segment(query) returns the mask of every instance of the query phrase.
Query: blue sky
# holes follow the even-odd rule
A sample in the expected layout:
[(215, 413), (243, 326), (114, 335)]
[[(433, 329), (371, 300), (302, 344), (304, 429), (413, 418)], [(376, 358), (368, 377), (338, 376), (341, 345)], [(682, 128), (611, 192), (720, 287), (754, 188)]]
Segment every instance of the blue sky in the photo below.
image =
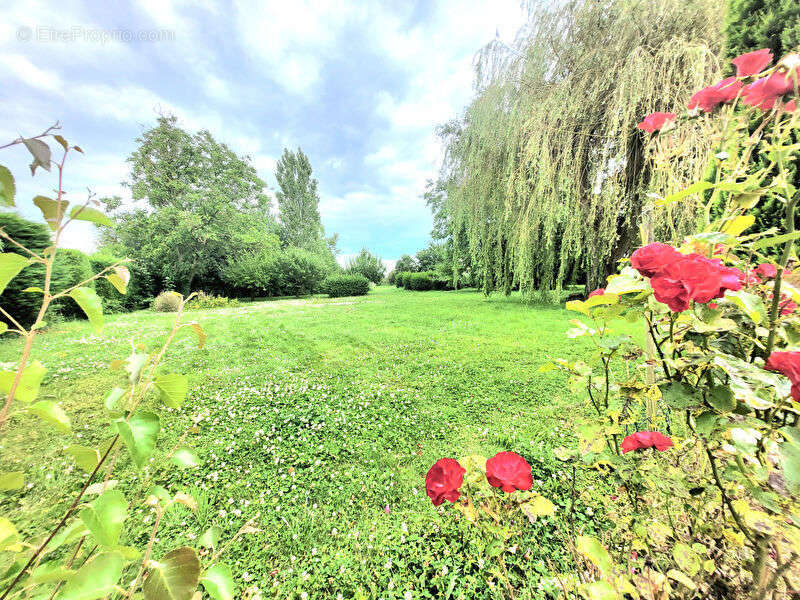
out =
[[(262, 179), (274, 190), (274, 165), (284, 146), (301, 147), (309, 155), (320, 185), (320, 209), (327, 232), (339, 232), (342, 260), (365, 246), (389, 261), (422, 248), (428, 241), (432, 219), (421, 197), (426, 179), (436, 176), (442, 152), (434, 133), (435, 126), (459, 114), (471, 97), (474, 52), (496, 36), (511, 40), (524, 19), (519, 0), (370, 2), (233, 0), (229, 2), (152, 0), (132, 2), (4, 1), (0, 9), (0, 104), (3, 109), (0, 138), (4, 142), (20, 135), (34, 135), (59, 119), (64, 137), (87, 151), (68, 165), (66, 188), (74, 202), (84, 199), (89, 188), (98, 195), (130, 196), (121, 183), (127, 176), (126, 158), (135, 147), (135, 138), (155, 121), (158, 112), (174, 113), (187, 130), (208, 129), (240, 154), (250, 155)], [(36, 194), (49, 195), (56, 184), (52, 173), (30, 177), (25, 150), (4, 150), (0, 162), (10, 167), (18, 179), (19, 203), (27, 217), (37, 216), (29, 200)], [(66, 237), (66, 245), (91, 251), (96, 236), (90, 225), (78, 224)]]

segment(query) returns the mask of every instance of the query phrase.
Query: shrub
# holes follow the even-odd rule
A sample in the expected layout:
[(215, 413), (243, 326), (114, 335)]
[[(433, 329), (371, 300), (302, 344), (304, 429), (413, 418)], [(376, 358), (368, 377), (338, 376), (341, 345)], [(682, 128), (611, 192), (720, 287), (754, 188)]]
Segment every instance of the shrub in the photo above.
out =
[(348, 296), (358, 296), (365, 295), (369, 292), (370, 286), (370, 282), (367, 278), (360, 274), (341, 274), (339, 275), (329, 276), (322, 284), (322, 292), (332, 298)]
[(413, 273), (409, 275), (406, 281), (406, 287), (411, 290), (418, 291), (425, 291), (434, 289), (434, 281), (429, 272), (422, 272), (420, 273)]
[(173, 291), (164, 291), (155, 298), (152, 307), (153, 310), (159, 312), (176, 312), (179, 310), (182, 300), (181, 294)]
[[(74, 286), (94, 276), (89, 257), (79, 250), (73, 249), (59, 249), (56, 254), (53, 269), (52, 288), (56, 293)], [(86, 319), (85, 312), (70, 298), (58, 299), (53, 304), (53, 308), (64, 317)], [(95, 281), (91, 281), (84, 286), (93, 289), (95, 288)], [(38, 300), (41, 300), (40, 295), (36, 294)]]
[(287, 295), (300, 296), (310, 294), (319, 290), (321, 284), (328, 272), (323, 258), (317, 254), (300, 248), (288, 248), (271, 257), (267, 264), (265, 273), (268, 280), (268, 289), (270, 295), (281, 296)]
[(389, 285), (394, 285), (395, 283), (396, 270), (391, 270), (387, 275), (385, 279), (386, 283)]
[(362, 248), (361, 252), (354, 258), (348, 262), (346, 272), (353, 274), (360, 274), (376, 285), (380, 283), (384, 276), (386, 268), (381, 259), (377, 256), (369, 252), (366, 248)]
[(194, 310), (199, 310), (226, 307), (234, 307), (239, 305), (238, 299), (230, 299), (224, 296), (217, 296), (200, 291), (187, 303), (187, 309)]

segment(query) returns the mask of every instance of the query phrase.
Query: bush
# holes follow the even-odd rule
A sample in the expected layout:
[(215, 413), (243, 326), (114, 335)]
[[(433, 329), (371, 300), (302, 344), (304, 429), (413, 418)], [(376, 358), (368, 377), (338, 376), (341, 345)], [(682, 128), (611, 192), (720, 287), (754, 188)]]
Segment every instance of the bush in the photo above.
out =
[(318, 291), (328, 272), (323, 258), (317, 254), (300, 248), (288, 248), (273, 256), (266, 266), (266, 272), (269, 279), (269, 289), (270, 295), (279, 296), (291, 295), (298, 296), (310, 294)]
[(238, 300), (229, 298), (222, 296), (216, 296), (200, 291), (187, 304), (187, 309), (194, 310), (199, 310), (226, 307), (234, 307), (239, 306)]
[(408, 272), (404, 272), (396, 272), (394, 276), (394, 283), (396, 287), (400, 288), (404, 287), (406, 278), (409, 274)]
[(182, 297), (179, 293), (172, 291), (164, 291), (155, 298), (152, 307), (153, 310), (159, 312), (176, 312), (179, 310)]
[[(79, 250), (71, 249), (60, 249), (56, 252), (51, 285), (51, 292), (59, 292), (74, 286), (92, 277), (94, 273), (88, 256)], [(64, 298), (53, 302), (53, 309), (63, 316), (69, 318), (86, 319), (85, 313), (72, 298)], [(95, 280), (85, 285), (90, 289), (95, 289)], [(41, 295), (32, 293), (40, 303)]]
[(322, 292), (333, 298), (348, 296), (358, 296), (365, 295), (369, 292), (370, 286), (369, 280), (361, 274), (342, 274), (328, 277), (322, 284)]
[(406, 280), (406, 288), (415, 291), (425, 291), (434, 289), (434, 281), (429, 272), (422, 272), (420, 273), (411, 273)]

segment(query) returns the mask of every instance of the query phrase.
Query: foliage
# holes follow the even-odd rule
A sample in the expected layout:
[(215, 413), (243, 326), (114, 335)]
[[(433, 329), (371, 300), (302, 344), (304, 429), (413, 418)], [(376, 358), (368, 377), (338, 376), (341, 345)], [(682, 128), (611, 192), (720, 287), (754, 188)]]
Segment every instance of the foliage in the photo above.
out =
[[(453, 220), (442, 232), (451, 234), (453, 270), (471, 273), (487, 293), (493, 290), (548, 290), (573, 282), (587, 283), (589, 290), (615, 269), (616, 261), (630, 252), (637, 238), (639, 222), (649, 194), (669, 194), (676, 182), (660, 176), (649, 156), (650, 139), (634, 128), (641, 114), (688, 100), (691, 91), (718, 74), (723, 4), (715, 0), (645, 2), (580, 0), (566, 3), (532, 3), (532, 17), (511, 48), (495, 40), (479, 55), (477, 94), (461, 119), (446, 124), (439, 129), (447, 149), (442, 175), (443, 195), (433, 189), (435, 214)], [(681, 161), (675, 166), (681, 177), (696, 179), (705, 167), (710, 153), (699, 126), (686, 129), (681, 142)], [(682, 204), (653, 224), (657, 234), (665, 233), (671, 225), (686, 234), (693, 224), (694, 213)]]
[(362, 248), (359, 254), (348, 262), (345, 271), (351, 274), (360, 274), (370, 281), (375, 284), (380, 284), (384, 277), (386, 268), (380, 257), (369, 252), (366, 248)]
[(183, 298), (181, 294), (173, 291), (163, 291), (153, 301), (152, 309), (157, 312), (177, 312), (183, 303)]
[(319, 198), (317, 189), (318, 181), (312, 177), (312, 167), (306, 154), (299, 147), (296, 153), (285, 147), (283, 153), (277, 164), (275, 175), (279, 188), (276, 193), (280, 220), (282, 227), (281, 234), (285, 245), (304, 248), (324, 235), (318, 208)]
[[(800, 493), (800, 384), (797, 304), (800, 292), (784, 280), (788, 261), (794, 254), (794, 213), (800, 193), (787, 176), (786, 166), (798, 157), (800, 146), (792, 141), (800, 116), (790, 103), (796, 99), (800, 57), (794, 54), (772, 67), (739, 73), (734, 95), (683, 116), (656, 136), (657, 161), (667, 173), (676, 149), (673, 140), (700, 118), (719, 130), (722, 146), (734, 150), (718, 157), (716, 181), (695, 183), (674, 194), (656, 199), (654, 211), (698, 197), (699, 231), (671, 244), (649, 243), (633, 253), (628, 266), (585, 300), (568, 302), (566, 307), (592, 320), (575, 320), (569, 338), (590, 338), (596, 349), (591, 361), (558, 359), (551, 366), (571, 373), (570, 387), (595, 413), (594, 417), (575, 424), (580, 437), (577, 450), (562, 449), (558, 455), (577, 469), (600, 469), (620, 495), (597, 498), (612, 517), (611, 546), (576, 531), (576, 562), (591, 565), (595, 575), (589, 582), (574, 586), (586, 597), (619, 597), (648, 584), (649, 597), (681, 595), (690, 597), (767, 598), (796, 589), (800, 551), (800, 525), (797, 521)], [(767, 197), (784, 204), (786, 234), (765, 231), (743, 235), (756, 222), (751, 210)], [(645, 345), (617, 329), (619, 323), (639, 323), (647, 337)], [(787, 82), (765, 97), (759, 91), (769, 77)], [(748, 164), (756, 147), (769, 162), (763, 166)], [(774, 245), (782, 248), (779, 259), (773, 262), (763, 252)], [(751, 133), (748, 125), (754, 118), (763, 124)], [(723, 209), (716, 215), (711, 209), (724, 198)], [(713, 85), (697, 93), (715, 96)], [(702, 191), (712, 190), (711, 199), (703, 200)]]
[(143, 264), (155, 279), (156, 287), (181, 289), (185, 293), (195, 289), (198, 280), (211, 287), (221, 285), (222, 271), (230, 258), (250, 247), (253, 241), (267, 236), (276, 226), (269, 212), (269, 199), (265, 192), (266, 186), (247, 157), (240, 157), (224, 144), (218, 142), (205, 130), (191, 134), (178, 127), (176, 118), (161, 116), (156, 125), (137, 139), (138, 147), (128, 159), (131, 165), (130, 185), (135, 205), (133, 209), (123, 208), (119, 199), (104, 199), (107, 209), (115, 212), (116, 227), (104, 230), (101, 245), (111, 253), (128, 256)]
[[(145, 265), (139, 261), (128, 261), (126, 265), (132, 275), (124, 295), (104, 277), (95, 281), (95, 291), (102, 298), (105, 312), (126, 312), (146, 308), (150, 306), (158, 291), (154, 283), (153, 278)], [(101, 251), (88, 256), (93, 272), (99, 272), (121, 262), (119, 258)]]
[[(0, 279), (2, 289), (20, 273), (35, 264), (43, 269), (36, 288), (22, 291), (41, 299), (33, 324), (27, 327), (5, 312), (9, 331), (22, 342), (11, 370), (0, 372), (0, 387), (5, 395), (0, 415), (4, 461), (26, 458), (36, 465), (29, 469), (0, 472), (0, 500), (4, 510), (10, 504), (5, 497), (18, 495), (30, 478), (53, 465), (40, 456), (31, 457), (29, 447), (14, 456), (6, 451), (9, 434), (26, 427), (54, 434), (53, 448), (82, 471), (80, 485), (60, 488), (52, 504), (0, 516), (0, 591), (2, 600), (41, 598), (68, 600), (93, 600), (119, 594), (126, 598), (190, 600), (203, 577), (214, 579), (204, 586), (206, 591), (235, 590), (228, 567), (216, 563), (219, 551), (202, 563), (197, 549), (183, 546), (155, 558), (152, 552), (162, 519), (180, 505), (194, 511), (195, 500), (184, 492), (172, 493), (148, 480), (152, 473), (159, 482), (170, 469), (165, 461), (154, 461), (161, 426), (160, 408), (179, 409), (188, 393), (188, 376), (162, 371), (161, 362), (174, 337), (183, 329), (192, 330), (202, 348), (206, 335), (198, 322), (181, 323), (185, 300), (178, 294), (178, 311), (169, 335), (151, 350), (129, 339), (128, 358), (116, 361), (116, 382), (100, 408), (100, 397), (94, 397), (91, 413), (96, 422), (73, 434), (72, 417), (50, 394), (49, 381), (42, 382), (59, 353), (48, 349), (35, 360), (31, 356), (49, 311), (65, 302), (74, 303), (84, 312), (95, 335), (101, 334), (104, 321), (101, 300), (91, 285), (101, 277), (125, 294), (131, 273), (120, 261), (92, 275), (88, 258), (79, 252), (59, 250), (59, 242), (66, 226), (75, 219), (108, 225), (109, 219), (89, 202), (70, 208), (62, 186), (66, 157), (84, 152), (56, 133), (58, 123), (35, 138), (18, 138), (3, 147), (25, 146), (34, 158), (30, 170), (58, 168), (58, 186), (55, 199), (38, 196), (33, 200), (54, 233), (50, 245), (35, 252), (3, 229), (0, 233), (4, 241), (23, 253), (0, 253)], [(155, 524), (137, 549), (137, 541), (124, 538), (132, 501), (137, 511), (147, 510), (155, 515)], [(166, 457), (184, 468), (200, 461), (183, 443), (188, 430)], [(2, 203), (15, 207), (14, 178), (3, 166)], [(118, 464), (130, 459), (138, 473), (131, 473), (123, 485), (113, 477)], [(23, 513), (32, 513), (45, 533), (17, 526)], [(49, 137), (64, 149), (59, 161), (52, 161)], [(36, 240), (35, 229), (13, 222), (24, 233)], [(57, 271), (61, 273), (66, 289), (54, 289)], [(80, 356), (93, 371), (99, 364)]]
[(322, 282), (329, 271), (329, 266), (319, 254), (303, 249), (290, 247), (272, 256), (267, 266), (267, 271), (270, 277), (268, 290), (271, 296), (284, 295), (300, 296), (314, 293), (319, 290)]
[(409, 273), (404, 280), (404, 287), (407, 289), (417, 291), (425, 291), (434, 289), (434, 281), (429, 272), (422, 272), (418, 273)]
[(321, 291), (332, 298), (351, 296), (357, 296), (366, 295), (370, 289), (370, 281), (363, 275), (359, 273), (346, 273), (327, 277), (323, 282), (321, 286)]
[(419, 270), (418, 265), (415, 258), (407, 254), (403, 254), (397, 262), (394, 269), (398, 272), (414, 272)]
[(239, 306), (239, 302), (235, 299), (231, 299), (223, 296), (215, 296), (201, 291), (196, 294), (188, 301), (186, 306), (187, 310), (200, 310), (227, 307), (234, 307)]
[(730, 59), (739, 55), (768, 47), (776, 58), (800, 48), (800, 4), (792, 0), (730, 0), (725, 20), (726, 54)]
[[(53, 281), (55, 289), (60, 290), (77, 286), (83, 282), (90, 279), (95, 272), (92, 267), (89, 257), (79, 250), (71, 249), (61, 249), (57, 252), (53, 266), (54, 276)], [(71, 299), (64, 298), (53, 303), (53, 310), (68, 318), (86, 318), (80, 307)], [(86, 286), (92, 289), (96, 287), (94, 280)]]

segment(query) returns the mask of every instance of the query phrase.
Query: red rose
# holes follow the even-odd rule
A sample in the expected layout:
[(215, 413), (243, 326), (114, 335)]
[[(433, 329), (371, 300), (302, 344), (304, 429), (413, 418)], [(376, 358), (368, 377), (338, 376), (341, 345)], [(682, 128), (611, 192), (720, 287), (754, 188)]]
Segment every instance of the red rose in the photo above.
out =
[[(794, 88), (794, 83), (788, 72), (776, 72), (770, 75), (759, 79), (743, 88), (742, 93), (742, 98), (744, 103), (750, 106), (757, 107), (764, 111), (772, 109), (776, 101), (779, 97), (791, 92)], [(797, 70), (797, 75), (800, 76), (800, 66)]]
[(636, 250), (631, 256), (631, 265), (645, 277), (651, 277), (662, 270), (665, 266), (680, 259), (683, 255), (678, 252), (675, 248), (666, 244), (656, 242), (647, 245)]
[(693, 95), (688, 106), (689, 110), (697, 107), (706, 112), (710, 112), (719, 105), (734, 99), (742, 88), (742, 84), (736, 77), (729, 77), (711, 86), (704, 88)]
[(757, 275), (764, 279), (768, 279), (775, 278), (777, 274), (777, 268), (773, 265), (769, 263), (760, 263), (754, 271)]
[(726, 272), (728, 268), (697, 254), (682, 256), (679, 260), (669, 264), (651, 279), (651, 284), (656, 300), (667, 304), (673, 312), (681, 312), (688, 309), (690, 301), (706, 303), (722, 295), (730, 282), (730, 274)]
[(797, 304), (793, 301), (791, 297), (787, 296), (783, 296), (780, 305), (780, 313), (783, 317), (794, 313), (797, 308)]
[(426, 490), (427, 494), (431, 499), (434, 506), (438, 506), (442, 504), (445, 499), (453, 503), (459, 498), (460, 494), (459, 489), (463, 482), (463, 476), (466, 471), (455, 459), (449, 458), (441, 458), (429, 470), (426, 477)]
[(759, 73), (771, 63), (773, 58), (772, 51), (767, 48), (743, 54), (732, 60), (732, 62), (737, 68), (736, 77), (748, 77)]
[(752, 285), (757, 285), (761, 283), (761, 279), (752, 271), (748, 271), (746, 275), (743, 272), (740, 277), (740, 282), (748, 287)]
[(626, 436), (621, 445), (622, 453), (624, 454), (630, 451), (637, 450), (642, 450), (650, 448), (654, 448), (661, 452), (665, 451), (674, 445), (670, 438), (658, 432), (646, 431), (642, 431)]
[(531, 471), (531, 467), (523, 457), (513, 452), (500, 452), (493, 457), (487, 460), (486, 467), (487, 479), (490, 485), (500, 488), (507, 493), (511, 493), (516, 490), (527, 490), (531, 488), (533, 483)]
[(605, 288), (598, 288), (587, 294), (590, 299), (591, 297), (605, 294)]
[(643, 121), (638, 124), (637, 128), (641, 129), (648, 132), (655, 132), (661, 130), (668, 122), (673, 121), (676, 117), (675, 113), (655, 112), (646, 116)]
[(791, 389), (791, 393), (794, 400), (800, 402), (800, 352), (783, 352), (779, 351), (771, 353), (765, 365), (765, 369), (771, 371), (778, 372), (788, 377), (792, 384)]
[(726, 290), (737, 291), (741, 289), (743, 285), (742, 281), (745, 275), (738, 268), (725, 266), (720, 259), (711, 259), (711, 263), (717, 265), (721, 280), (721, 285), (720, 289), (715, 297), (722, 298)]
[(793, 99), (784, 105), (784, 110), (787, 112), (794, 112), (796, 109), (796, 100)]

